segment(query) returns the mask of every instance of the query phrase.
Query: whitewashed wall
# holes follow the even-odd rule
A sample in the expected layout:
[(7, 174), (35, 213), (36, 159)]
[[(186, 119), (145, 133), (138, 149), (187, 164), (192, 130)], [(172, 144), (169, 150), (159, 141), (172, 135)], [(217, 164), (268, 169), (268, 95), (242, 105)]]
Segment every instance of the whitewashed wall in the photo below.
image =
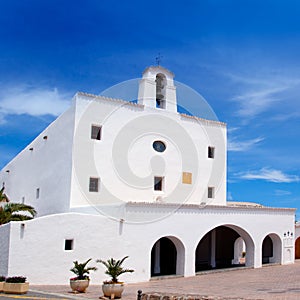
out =
[[(74, 106), (71, 106), (68, 110), (52, 123), (18, 155), (7, 165), (0, 171), (0, 182), (5, 183), (5, 192), (12, 202), (24, 202), (35, 207), (39, 217), (43, 215), (68, 211), (69, 207), (72, 163), (72, 148), (74, 124)], [(37, 200), (36, 191), (39, 187), (39, 197)], [(47, 135), (47, 139), (43, 138)]]
[[(13, 222), (9, 225), (0, 227), (0, 237), (7, 234), (7, 227), (11, 227), (8, 273), (5, 273), (5, 266), (1, 265), (0, 274), (9, 275), (22, 275), (27, 276), (30, 282), (36, 284), (67, 284), (69, 278), (73, 276), (69, 270), (72, 266), (72, 261), (76, 260), (83, 261), (89, 258), (97, 259), (120, 258), (128, 254), (130, 258), (126, 261), (125, 266), (135, 269), (135, 273), (123, 275), (122, 279), (127, 282), (141, 282), (150, 280), (151, 250), (155, 242), (162, 237), (170, 237), (183, 246), (184, 253), (178, 253), (183, 271), (182, 275), (191, 276), (195, 274), (195, 250), (202, 237), (212, 229), (222, 225), (228, 226), (238, 231), (246, 242), (247, 262), (248, 266), (260, 267), (262, 254), (261, 249), (263, 240), (268, 234), (276, 237), (280, 245), (279, 252), (281, 256), (278, 261), (283, 264), (292, 263), (295, 258), (285, 255), (289, 252), (293, 253), (294, 249), (293, 240), (290, 244), (284, 237), (285, 231), (294, 232), (294, 209), (245, 208), (215, 207), (208, 207), (200, 209), (190, 205), (182, 206), (174, 213), (174, 206), (168, 205), (155, 206), (138, 204), (128, 204), (126, 209), (125, 220), (115, 220), (99, 215), (88, 215), (72, 213), (47, 216), (24, 222), (25, 226), (21, 226), (22, 222)], [(91, 275), (92, 284), (98, 283), (107, 278), (101, 265), (98, 264), (99, 270)], [(74, 239), (74, 251), (64, 251), (64, 239)], [(133, 220), (132, 214), (136, 216), (136, 223), (126, 223), (126, 217)], [(1, 245), (1, 249), (7, 247), (7, 239)], [(149, 220), (142, 222), (143, 216)]]
[[(79, 93), (76, 97), (76, 113), (73, 160), (73, 170), (71, 194), (71, 208), (93, 205), (119, 203), (132, 201), (141, 202), (154, 202), (159, 198), (163, 202), (225, 205), (226, 201), (226, 127), (224, 123), (203, 120), (166, 111), (95, 96)], [(165, 192), (157, 192), (153, 190), (153, 177), (159, 175), (165, 176)], [(99, 177), (101, 182), (99, 193), (92, 193), (88, 191), (89, 177)], [(90, 133), (92, 124), (102, 126), (101, 140), (91, 140)], [(153, 150), (152, 143), (156, 140), (162, 140), (167, 145), (166, 152), (160, 153)], [(182, 184), (182, 172), (192, 173), (192, 184)], [(209, 185), (215, 187), (215, 199), (207, 199), (207, 189)], [(215, 147), (215, 159), (209, 159), (207, 155), (209, 145)]]
[[(155, 201), (159, 199), (165, 202), (170, 202), (225, 205), (226, 201), (226, 126), (222, 123), (197, 119), (163, 110), (150, 108), (109, 99), (78, 94), (75, 98), (73, 106), (46, 129), (1, 171), (0, 180), (5, 183), (6, 192), (12, 201), (33, 205), (37, 210), (39, 216), (69, 211), (74, 208), (93, 205), (121, 203), (131, 201)], [(165, 192), (153, 192), (153, 179), (155, 175), (165, 176)], [(88, 192), (89, 177), (99, 177), (101, 182), (99, 194)], [(96, 141), (91, 139), (91, 124), (103, 125), (101, 141)], [(153, 150), (152, 145), (154, 140), (163, 140), (168, 148), (163, 154)], [(192, 184), (182, 184), (182, 172), (192, 173)], [(215, 186), (215, 199), (207, 199), (207, 186)], [(208, 145), (215, 147), (216, 154), (214, 159), (208, 159), (207, 154)], [(40, 191), (39, 199), (35, 198), (37, 187)]]
[(0, 276), (3, 276), (8, 273), (9, 260), (10, 254), (10, 232), (11, 224), (9, 223), (10, 224), (1, 225), (0, 228), (0, 233), (1, 231), (0, 238), (0, 254), (1, 252), (0, 259)]

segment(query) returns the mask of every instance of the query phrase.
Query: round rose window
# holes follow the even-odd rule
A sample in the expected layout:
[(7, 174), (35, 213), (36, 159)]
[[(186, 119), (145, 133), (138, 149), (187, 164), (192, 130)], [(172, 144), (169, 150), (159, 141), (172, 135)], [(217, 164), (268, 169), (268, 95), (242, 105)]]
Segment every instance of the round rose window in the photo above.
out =
[(166, 145), (161, 141), (154, 141), (153, 144), (154, 151), (155, 150), (158, 152), (164, 152), (166, 149)]

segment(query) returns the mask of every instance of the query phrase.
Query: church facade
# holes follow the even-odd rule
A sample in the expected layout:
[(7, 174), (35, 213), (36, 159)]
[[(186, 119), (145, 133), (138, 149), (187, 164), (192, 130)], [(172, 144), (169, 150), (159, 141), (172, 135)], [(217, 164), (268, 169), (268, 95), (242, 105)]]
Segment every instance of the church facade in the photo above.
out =
[[(124, 276), (124, 281), (131, 282), (147, 281), (153, 277), (171, 275), (192, 276), (203, 270), (243, 266), (258, 267), (268, 263), (290, 264), (294, 262), (294, 209), (265, 207), (258, 204), (226, 201), (226, 124), (215, 120), (200, 118), (178, 111), (177, 92), (172, 73), (163, 67), (148, 67), (139, 82), (136, 101), (130, 102), (119, 99), (82, 93), (75, 94), (71, 107), (49, 126), (1, 171), (0, 177), (11, 200), (33, 205), (38, 212), (38, 218), (24, 222), (11, 222), (0, 227), (0, 276), (26, 275), (30, 282), (37, 284), (65, 284), (71, 275), (69, 271), (74, 260), (121, 258), (128, 254), (126, 264), (136, 272)], [(107, 279), (99, 264), (99, 270), (90, 276), (92, 280), (101, 281)]]

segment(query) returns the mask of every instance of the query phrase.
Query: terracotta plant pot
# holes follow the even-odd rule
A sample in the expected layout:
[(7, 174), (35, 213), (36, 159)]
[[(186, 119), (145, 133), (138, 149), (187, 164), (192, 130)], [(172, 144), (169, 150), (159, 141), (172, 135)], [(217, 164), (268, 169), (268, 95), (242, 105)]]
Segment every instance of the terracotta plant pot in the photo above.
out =
[(112, 295), (114, 295), (114, 298), (121, 298), (121, 295), (124, 289), (124, 284), (122, 283), (116, 283), (112, 284), (108, 283), (103, 283), (102, 288), (103, 293), (105, 297), (107, 297), (111, 298)]
[(77, 292), (84, 293), (88, 287), (89, 285), (89, 280), (87, 279), (83, 280), (70, 280), (70, 286), (73, 292)]
[(23, 294), (27, 293), (27, 292), (29, 288), (29, 284), (28, 282), (22, 283), (9, 283), (5, 282), (3, 286), (3, 289), (4, 293), (9, 294)]
[(245, 256), (244, 258), (240, 258), (239, 261), (240, 264), (245, 264), (246, 261)]

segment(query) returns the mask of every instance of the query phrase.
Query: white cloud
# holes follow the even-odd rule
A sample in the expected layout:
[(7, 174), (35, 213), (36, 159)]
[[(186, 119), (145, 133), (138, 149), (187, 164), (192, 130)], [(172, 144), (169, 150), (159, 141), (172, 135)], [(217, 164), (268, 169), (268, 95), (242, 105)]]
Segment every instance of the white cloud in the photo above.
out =
[(280, 183), (286, 183), (297, 182), (299, 181), (299, 177), (295, 175), (291, 175), (285, 174), (282, 171), (273, 169), (266, 168), (262, 168), (261, 170), (248, 172), (238, 174), (239, 178), (243, 179), (252, 180), (263, 180), (271, 182)]
[[(295, 76), (281, 74), (279, 75), (270, 75), (269, 69), (267, 74), (263, 72), (259, 72), (256, 70), (251, 73), (247, 72), (251, 75), (243, 74), (234, 74), (229, 72), (223, 73), (226, 77), (230, 78), (233, 82), (250, 86), (250, 85), (259, 87), (268, 87), (289, 86), (294, 86), (299, 84), (300, 83), (300, 79), (295, 75)], [(283, 72), (279, 72), (277, 73), (281, 73)]]
[(270, 117), (270, 120), (279, 121), (287, 121), (292, 119), (296, 119), (300, 117), (300, 112), (291, 112), (293, 113), (288, 113), (280, 114), (273, 116)]
[(0, 122), (6, 115), (13, 114), (21, 115), (19, 114), (27, 114), (33, 116), (40, 116), (49, 114), (55, 116), (57, 116), (63, 112), (70, 104), (70, 96), (66, 94), (60, 93), (56, 88), (52, 89), (35, 88), (28, 86), (24, 85), (20, 85), (12, 88), (5, 89), (1, 88), (0, 101)]
[(232, 133), (237, 131), (241, 128), (237, 127), (229, 127), (228, 125), (227, 129), (227, 133)]
[(291, 195), (291, 192), (290, 191), (282, 190), (275, 190), (275, 196), (284, 196)]
[(235, 83), (236, 89), (241, 92), (232, 98), (232, 100), (238, 103), (239, 107), (237, 110), (237, 115), (244, 118), (244, 122), (258, 115), (275, 107), (278, 107), (278, 104), (284, 103), (288, 96), (291, 95), (298, 97), (298, 92), (293, 89), (300, 86), (300, 79), (289, 75), (276, 75), (265, 74), (259, 71), (251, 76), (247, 75), (240, 75), (229, 73), (224, 74)]
[(228, 151), (237, 151), (241, 152), (242, 151), (246, 151), (250, 149), (256, 145), (257, 144), (264, 140), (264, 138), (260, 137), (257, 138), (248, 140), (240, 141), (236, 141), (236, 139), (228, 139), (227, 148)]
[(284, 100), (279, 95), (279, 93), (287, 89), (287, 87), (283, 87), (281, 88), (263, 89), (245, 93), (241, 95), (234, 97), (233, 100), (238, 101), (240, 105), (240, 109), (237, 112), (239, 116), (245, 117), (249, 117), (251, 118), (265, 111), (271, 107), (276, 102)]

